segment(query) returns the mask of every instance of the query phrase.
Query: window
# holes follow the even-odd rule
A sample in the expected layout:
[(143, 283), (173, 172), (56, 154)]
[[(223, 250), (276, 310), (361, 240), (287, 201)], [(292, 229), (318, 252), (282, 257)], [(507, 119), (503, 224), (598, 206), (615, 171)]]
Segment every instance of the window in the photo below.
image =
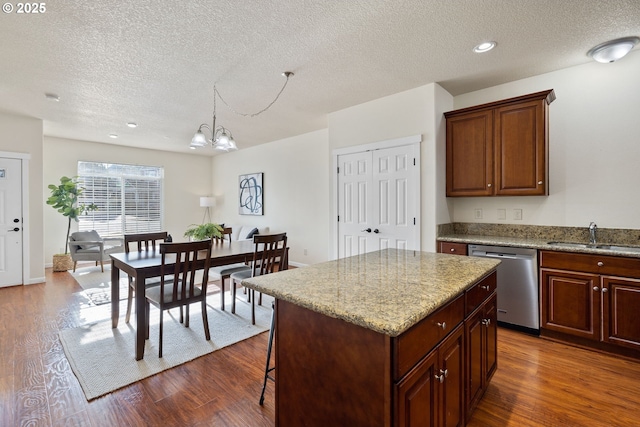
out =
[(93, 203), (98, 206), (98, 210), (87, 212), (79, 217), (79, 231), (95, 230), (103, 237), (122, 236), (126, 234), (162, 231), (162, 213), (163, 209), (162, 194), (163, 168), (147, 166), (87, 162), (79, 161), (78, 166), (78, 183), (84, 190), (79, 199), (79, 203), (84, 204)]

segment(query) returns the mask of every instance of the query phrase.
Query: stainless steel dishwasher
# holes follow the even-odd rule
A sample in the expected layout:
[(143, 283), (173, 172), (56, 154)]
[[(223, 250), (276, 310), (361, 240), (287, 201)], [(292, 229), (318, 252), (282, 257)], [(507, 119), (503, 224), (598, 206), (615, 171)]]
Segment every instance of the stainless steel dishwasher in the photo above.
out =
[(499, 323), (532, 333), (539, 334), (540, 321), (539, 306), (539, 293), (537, 251), (533, 249), (477, 245), (469, 245), (469, 256), (496, 258), (502, 261), (497, 270), (497, 318)]

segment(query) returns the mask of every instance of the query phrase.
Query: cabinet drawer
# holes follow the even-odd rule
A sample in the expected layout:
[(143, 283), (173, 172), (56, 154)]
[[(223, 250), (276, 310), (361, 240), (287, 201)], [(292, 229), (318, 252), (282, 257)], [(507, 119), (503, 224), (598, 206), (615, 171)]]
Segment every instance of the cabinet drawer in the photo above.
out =
[(640, 258), (631, 258), (602, 255), (547, 251), (540, 251), (540, 268), (547, 268), (578, 271), (589, 273), (620, 276), (627, 277), (640, 278)]
[(442, 253), (460, 255), (467, 255), (467, 244), (463, 243), (445, 242), (439, 242), (439, 252)]
[(469, 315), (474, 311), (489, 297), (496, 291), (496, 286), (497, 282), (496, 280), (497, 274), (494, 272), (483, 279), (465, 292), (465, 307), (466, 305), (465, 317)]
[(395, 363), (394, 370), (394, 381), (398, 380), (402, 377), (419, 361), (436, 346), (439, 342), (462, 322), (464, 317), (464, 294), (460, 296), (424, 319), (393, 340), (393, 351)]

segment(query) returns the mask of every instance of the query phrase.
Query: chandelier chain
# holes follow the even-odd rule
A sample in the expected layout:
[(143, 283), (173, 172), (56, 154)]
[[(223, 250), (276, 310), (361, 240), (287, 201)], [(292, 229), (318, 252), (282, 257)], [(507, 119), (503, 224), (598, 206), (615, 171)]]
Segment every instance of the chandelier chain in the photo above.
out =
[(215, 110), (215, 97), (216, 93), (220, 99), (229, 109), (231, 111), (237, 115), (245, 117), (254, 117), (259, 115), (268, 110), (279, 98), (282, 93), (286, 87), (290, 77), (294, 73), (288, 72), (283, 73), (286, 78), (286, 80), (284, 84), (278, 93), (272, 101), (264, 108), (257, 112), (253, 113), (245, 113), (237, 111), (230, 106), (224, 99), (219, 92), (214, 83), (214, 112)]

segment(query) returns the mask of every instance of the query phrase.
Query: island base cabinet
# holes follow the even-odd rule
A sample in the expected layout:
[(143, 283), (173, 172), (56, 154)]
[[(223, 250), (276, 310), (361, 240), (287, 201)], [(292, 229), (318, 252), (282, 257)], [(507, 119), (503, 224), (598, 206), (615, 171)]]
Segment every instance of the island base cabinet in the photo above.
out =
[(466, 365), (466, 413), (468, 419), (484, 394), (490, 380), (497, 368), (497, 294), (494, 292), (483, 305), (465, 319)]
[(275, 358), (277, 378), (275, 384), (275, 400), (276, 404), (275, 425), (281, 427), (372, 426), (391, 426), (391, 392), (392, 388), (390, 358), (390, 337), (386, 335), (337, 319), (318, 313), (282, 300), (276, 300)]
[(438, 426), (455, 427), (465, 426), (464, 407), (464, 330), (461, 324), (433, 351), (429, 354), (396, 385), (395, 390), (397, 407), (395, 411), (396, 415), (396, 425), (400, 427), (434, 427)]

